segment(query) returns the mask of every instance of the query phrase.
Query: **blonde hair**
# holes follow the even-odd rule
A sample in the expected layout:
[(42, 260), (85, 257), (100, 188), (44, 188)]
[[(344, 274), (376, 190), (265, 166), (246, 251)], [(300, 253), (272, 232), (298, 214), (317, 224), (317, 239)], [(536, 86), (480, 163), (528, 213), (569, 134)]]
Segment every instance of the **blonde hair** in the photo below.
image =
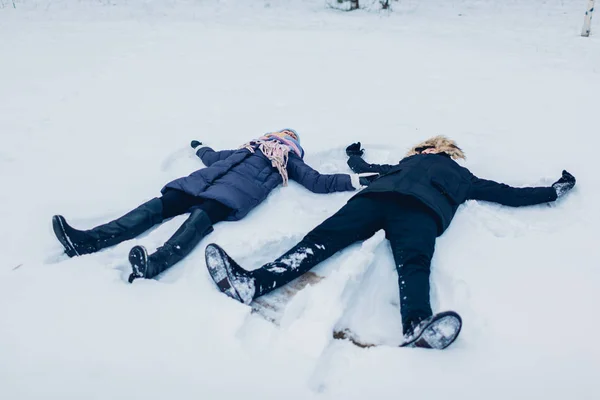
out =
[(465, 155), (461, 148), (457, 146), (456, 142), (444, 136), (440, 135), (429, 139), (416, 145), (407, 152), (406, 157), (418, 154), (417, 148), (424, 147), (435, 148), (439, 152), (443, 152), (449, 155), (453, 160), (460, 159), (466, 159)]

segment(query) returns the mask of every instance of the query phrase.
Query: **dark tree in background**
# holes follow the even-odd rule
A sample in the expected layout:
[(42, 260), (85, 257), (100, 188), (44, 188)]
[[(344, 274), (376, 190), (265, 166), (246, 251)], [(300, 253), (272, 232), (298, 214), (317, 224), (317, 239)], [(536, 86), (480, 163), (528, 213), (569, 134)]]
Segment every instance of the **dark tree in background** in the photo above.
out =
[[(356, 10), (360, 8), (360, 0), (327, 0), (327, 3), (330, 7), (345, 11), (349, 11)], [(363, 4), (363, 7), (366, 7), (368, 9), (373, 9), (373, 5), (378, 3), (380, 5), (380, 9), (385, 10), (390, 10), (392, 0), (371, 0), (367, 1), (367, 5)]]

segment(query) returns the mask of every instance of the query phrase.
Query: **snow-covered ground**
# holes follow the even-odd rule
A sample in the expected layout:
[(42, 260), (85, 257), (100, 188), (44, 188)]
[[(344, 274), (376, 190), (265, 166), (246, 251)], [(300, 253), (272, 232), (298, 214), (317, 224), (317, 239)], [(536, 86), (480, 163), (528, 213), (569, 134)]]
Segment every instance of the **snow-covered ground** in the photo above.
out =
[[(368, 399), (598, 399), (600, 274), (599, 211), (600, 20), (589, 38), (579, 37), (586, 1), (404, 0), (394, 4), (394, 12), (361, 11), (344, 14), (325, 7), (325, 0), (66, 1), (0, 0), (0, 399)], [(411, 144), (440, 133), (456, 139), (468, 155), (466, 165), (475, 175), (515, 185), (551, 185), (565, 168), (579, 179), (575, 190), (556, 204), (517, 209), (470, 201), (460, 209), (450, 229), (438, 239), (431, 277), (434, 310), (454, 309), (463, 315), (464, 331), (454, 346), (442, 352), (382, 347), (367, 350), (330, 338), (333, 328), (350, 327), (367, 340), (391, 344), (398, 342), (400, 325), (394, 267), (388, 245), (381, 233), (342, 252), (318, 269), (329, 278), (298, 293), (276, 327), (218, 292), (207, 273), (203, 256), (206, 243), (217, 242), (249, 268), (280, 255), (321, 221), (336, 211), (352, 194), (314, 195), (295, 184), (276, 190), (264, 204), (239, 223), (223, 223), (184, 261), (158, 279), (127, 284), (129, 248), (138, 243), (155, 249), (171, 235), (185, 217), (176, 218), (140, 237), (93, 255), (67, 260), (51, 231), (50, 216), (63, 213), (76, 227), (87, 228), (116, 217), (157, 194), (164, 183), (203, 166), (185, 147), (194, 138), (220, 149), (235, 147), (267, 131), (291, 126), (301, 133), (309, 164), (325, 172), (346, 171), (344, 146), (361, 139), (371, 162), (397, 162)]]

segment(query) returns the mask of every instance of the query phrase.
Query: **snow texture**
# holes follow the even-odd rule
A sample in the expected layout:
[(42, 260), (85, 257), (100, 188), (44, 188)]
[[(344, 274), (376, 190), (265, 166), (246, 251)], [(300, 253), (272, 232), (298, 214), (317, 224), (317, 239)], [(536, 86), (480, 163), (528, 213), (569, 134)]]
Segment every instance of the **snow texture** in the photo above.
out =
[[(286, 268), (290, 269), (294, 270), (300, 267), (303, 261), (310, 255), (315, 254), (311, 248), (299, 248), (296, 252), (289, 254), (281, 259), (280, 263), (286, 266)], [(285, 269), (278, 271), (278, 267), (268, 267), (268, 270), (275, 273), (280, 273), (285, 272)]]
[[(600, 304), (600, 248), (597, 244), (600, 221), (600, 177), (598, 173), (600, 82), (600, 36), (580, 37), (584, 0), (406, 0), (392, 3), (393, 11), (362, 10), (348, 13), (329, 9), (322, 0), (127, 0), (0, 0), (0, 177), (3, 189), (0, 195), (0, 399), (366, 399), (598, 399), (600, 344), (591, 338), (600, 328), (596, 307)], [(368, 162), (396, 163), (413, 144), (440, 133), (454, 138), (469, 157), (464, 163), (475, 175), (513, 185), (552, 185), (565, 168), (578, 179), (575, 188), (555, 203), (517, 209), (472, 200), (461, 206), (450, 228), (438, 239), (432, 265), (432, 304), (434, 311), (455, 310), (463, 316), (463, 330), (454, 345), (441, 352), (383, 346), (365, 350), (331, 337), (334, 329), (349, 328), (366, 341), (392, 345), (401, 339), (397, 277), (388, 243), (381, 232), (333, 257), (313, 271), (320, 278), (300, 289), (272, 323), (218, 291), (207, 271), (203, 251), (209, 242), (220, 243), (241, 266), (261, 266), (285, 252), (314, 227), (338, 210), (354, 193), (315, 195), (295, 183), (279, 188), (241, 222), (221, 223), (185, 260), (155, 280), (137, 280), (130, 286), (127, 254), (133, 245), (144, 245), (150, 252), (165, 242), (187, 217), (176, 217), (137, 238), (94, 254), (68, 260), (51, 230), (51, 215), (62, 213), (75, 228), (85, 229), (117, 217), (158, 194), (163, 184), (203, 166), (188, 144), (195, 138), (216, 149), (233, 148), (281, 126), (299, 130), (308, 163), (323, 172), (348, 172), (344, 147), (361, 140)]]

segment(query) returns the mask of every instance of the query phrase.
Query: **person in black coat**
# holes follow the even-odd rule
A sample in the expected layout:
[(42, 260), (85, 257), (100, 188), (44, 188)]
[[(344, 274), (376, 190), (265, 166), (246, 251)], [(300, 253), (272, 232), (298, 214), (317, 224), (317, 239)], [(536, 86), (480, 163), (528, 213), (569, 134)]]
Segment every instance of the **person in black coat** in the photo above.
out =
[(211, 244), (206, 248), (207, 266), (214, 254), (225, 257), (226, 281), (213, 278), (227, 295), (247, 304), (253, 300), (295, 279), (334, 254), (355, 242), (367, 239), (383, 228), (390, 243), (397, 271), (404, 335), (410, 335), (421, 322), (432, 316), (429, 295), (430, 264), (434, 251), (436, 238), (446, 230), (460, 205), (468, 199), (489, 201), (515, 207), (552, 202), (575, 186), (575, 178), (564, 170), (561, 178), (550, 187), (535, 187), (517, 188), (477, 177), (454, 160), (466, 158), (454, 141), (439, 135), (417, 145), (396, 165), (369, 164), (362, 159), (363, 151), (358, 142), (347, 147), (348, 164), (355, 173), (375, 173), (369, 186), (351, 198), (345, 206), (306, 235), (303, 240), (276, 260), (250, 272), (241, 268), (219, 247)]
[(169, 240), (154, 253), (149, 255), (143, 246), (134, 246), (128, 255), (133, 271), (129, 278), (130, 283), (137, 278), (152, 278), (169, 268), (189, 254), (202, 238), (211, 232), (215, 223), (225, 220), (233, 221), (241, 219), (265, 199), (272, 190), (283, 183), (285, 187), (290, 178), (315, 193), (326, 193), (356, 190), (369, 182), (359, 175), (337, 174), (322, 175), (303, 162), (304, 151), (300, 145), (300, 138), (297, 132), (291, 129), (283, 130), (267, 134), (242, 146), (236, 150), (215, 151), (209, 147), (204, 147), (196, 140), (191, 144), (196, 154), (206, 166), (187, 177), (179, 178), (163, 187), (161, 197), (152, 199), (116, 220), (85, 231), (75, 229), (68, 225), (64, 217), (60, 215), (53, 216), (53, 230), (69, 257), (92, 253), (133, 238), (169, 218), (186, 213), (191, 213), (188, 218)]

